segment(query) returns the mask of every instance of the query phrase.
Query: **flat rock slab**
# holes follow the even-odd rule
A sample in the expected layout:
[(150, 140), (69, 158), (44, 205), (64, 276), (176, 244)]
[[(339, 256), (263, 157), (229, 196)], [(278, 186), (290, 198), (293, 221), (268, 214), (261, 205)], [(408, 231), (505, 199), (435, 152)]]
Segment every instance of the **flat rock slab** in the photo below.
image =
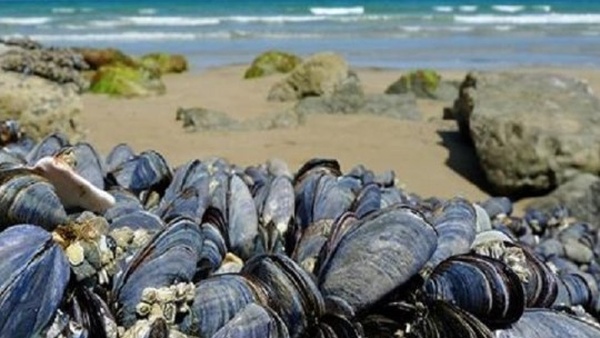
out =
[(199, 107), (191, 108), (179, 108), (176, 114), (176, 120), (182, 121), (184, 129), (191, 132), (204, 131), (241, 131), (264, 130), (292, 128), (298, 127), (304, 123), (303, 116), (298, 115), (294, 110), (288, 110), (281, 112), (271, 113), (251, 119), (245, 120), (237, 120), (223, 112), (215, 111)]
[(294, 109), (299, 115), (303, 116), (315, 114), (333, 114), (346, 115), (363, 114), (410, 120), (420, 120), (422, 116), (417, 107), (415, 94), (410, 93), (404, 94), (383, 94), (361, 95), (335, 95), (331, 97), (311, 97), (300, 100)]

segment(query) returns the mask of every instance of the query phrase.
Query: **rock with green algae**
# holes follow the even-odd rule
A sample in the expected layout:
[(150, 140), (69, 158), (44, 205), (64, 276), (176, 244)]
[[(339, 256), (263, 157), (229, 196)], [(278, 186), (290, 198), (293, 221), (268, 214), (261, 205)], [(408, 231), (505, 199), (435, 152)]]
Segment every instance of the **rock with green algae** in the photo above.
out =
[(294, 69), (287, 77), (273, 85), (267, 97), (268, 101), (289, 101), (296, 100), (311, 96), (318, 96), (329, 97), (344, 86), (351, 74), (348, 64), (343, 57), (338, 54), (329, 52), (324, 52), (312, 55)]
[(246, 71), (243, 78), (248, 79), (262, 77), (277, 73), (289, 73), (298, 65), (302, 62), (301, 58), (292, 54), (276, 50), (272, 50), (263, 53), (254, 59), (250, 67)]
[(148, 96), (164, 94), (165, 90), (165, 86), (160, 77), (160, 73), (154, 70), (143, 67), (129, 67), (121, 65), (112, 65), (102, 67), (96, 72), (91, 81), (90, 92), (101, 94), (107, 94), (112, 96), (131, 97)]
[(424, 98), (444, 100), (452, 100), (456, 97), (458, 90), (458, 84), (443, 81), (441, 75), (434, 70), (428, 69), (418, 69), (401, 76), (399, 79), (388, 87), (385, 92), (387, 94), (402, 94), (412, 92), (419, 98)]
[(174, 73), (182, 73), (188, 69), (188, 64), (187, 60), (184, 56), (179, 54), (157, 53), (151, 53), (149, 54), (143, 55), (140, 59), (141, 64), (147, 68), (158, 69), (161, 74)]

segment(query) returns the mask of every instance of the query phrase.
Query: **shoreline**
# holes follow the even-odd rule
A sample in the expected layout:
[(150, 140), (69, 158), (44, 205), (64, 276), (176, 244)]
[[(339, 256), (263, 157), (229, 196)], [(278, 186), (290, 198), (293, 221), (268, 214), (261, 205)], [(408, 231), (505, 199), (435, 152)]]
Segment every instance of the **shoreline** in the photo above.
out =
[[(600, 65), (569, 65), (571, 66), (563, 65), (541, 64), (535, 66), (531, 65), (515, 65), (501, 66), (489, 68), (484, 67), (482, 68), (473, 67), (469, 68), (463, 68), (409, 67), (392, 67), (372, 65), (370, 66), (363, 66), (361, 65), (355, 66), (349, 61), (350, 68), (363, 71), (384, 72), (404, 72), (419, 69), (433, 69), (444, 75), (456, 73), (466, 73), (470, 71), (488, 71), (492, 72), (507, 71), (540, 72), (552, 72), (563, 73), (567, 75), (574, 73), (580, 73), (600, 71)], [(195, 75), (201, 75), (207, 72), (240, 67), (248, 67), (255, 56), (252, 56), (247, 63), (245, 62), (238, 62), (202, 67), (191, 67), (183, 74)], [(167, 74), (167, 76), (180, 76), (181, 74)], [(184, 55), (187, 59), (190, 56)]]

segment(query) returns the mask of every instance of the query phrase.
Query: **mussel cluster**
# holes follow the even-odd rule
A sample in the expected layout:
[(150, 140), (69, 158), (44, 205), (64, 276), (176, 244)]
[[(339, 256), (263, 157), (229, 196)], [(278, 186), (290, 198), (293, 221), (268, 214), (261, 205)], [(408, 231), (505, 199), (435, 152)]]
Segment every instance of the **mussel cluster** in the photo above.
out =
[(34, 41), (27, 39), (0, 39), (0, 45), (4, 45), (17, 48), (12, 49), (0, 55), (0, 70), (15, 72), (27, 75), (35, 75), (59, 84), (72, 84), (78, 93), (86, 90), (89, 85), (88, 81), (81, 71), (89, 70), (89, 67), (82, 56), (78, 53), (68, 48), (45, 47)]
[[(600, 337), (598, 297), (598, 234), (588, 225), (571, 220), (563, 210), (551, 216), (530, 211), (523, 219), (512, 216), (509, 200), (497, 197), (477, 204), (458, 197), (447, 200), (419, 197), (398, 187), (393, 171), (377, 175), (360, 165), (343, 174), (336, 160), (313, 158), (292, 175), (285, 163), (277, 160), (243, 168), (221, 158), (195, 159), (173, 169), (157, 151), (134, 152), (127, 144), (119, 144), (104, 158), (88, 143), (70, 144), (64, 136), (53, 134), (38, 143), (21, 141), (17, 136), (0, 151), (0, 337), (464, 337)], [(574, 245), (587, 247), (585, 260), (568, 253)]]

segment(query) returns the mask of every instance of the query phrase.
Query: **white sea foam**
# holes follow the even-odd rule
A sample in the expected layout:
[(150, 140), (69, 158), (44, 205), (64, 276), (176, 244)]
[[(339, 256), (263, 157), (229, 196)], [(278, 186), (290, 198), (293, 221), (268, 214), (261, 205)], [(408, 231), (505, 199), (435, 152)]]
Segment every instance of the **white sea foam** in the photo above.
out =
[(190, 17), (181, 17), (177, 16), (173, 17), (149, 16), (131, 16), (129, 17), (121, 17), (120, 20), (127, 24), (131, 24), (141, 26), (195, 26), (216, 25), (220, 23), (220, 20), (216, 18), (212, 18), (202, 17), (198, 18)]
[(514, 26), (510, 25), (497, 25), (493, 28), (497, 31), (510, 31), (514, 29)]
[(297, 39), (320, 39), (329, 35), (326, 33), (309, 33), (287, 32), (253, 32), (241, 30), (232, 30), (227, 33), (223, 32), (217, 32), (198, 34), (197, 36), (200, 38), (223, 38), (223, 37), (234, 40), (235, 39), (270, 39), (274, 40)]
[(252, 35), (254, 37), (270, 39), (315, 39), (322, 38), (324, 34), (314, 33), (261, 33), (260, 34), (256, 34)]
[(529, 15), (484, 15), (462, 16), (458, 15), (453, 18), (457, 22), (472, 24), (517, 24), (521, 25), (534, 24), (600, 24), (600, 14), (533, 14)]
[(153, 8), (142, 8), (138, 10), (138, 13), (141, 15), (153, 15), (157, 13), (158, 12), (157, 9)]
[(322, 21), (328, 19), (324, 16), (231, 16), (227, 17), (222, 17), (218, 20), (226, 21), (230, 21), (242, 23), (254, 23), (258, 22), (263, 23), (275, 23), (298, 22), (305, 22)]
[(76, 12), (76, 10), (75, 8), (65, 7), (60, 7), (56, 8), (52, 8), (51, 11), (52, 13), (59, 14), (72, 14)]
[(67, 24), (59, 26), (68, 30), (82, 30), (89, 29), (89, 26), (85, 25)]
[(125, 24), (127, 23), (122, 20), (93, 20), (88, 22), (88, 23), (91, 27), (102, 28), (110, 28), (127, 25)]
[(532, 7), (538, 11), (545, 12), (547, 13), (552, 11), (552, 7), (549, 5), (537, 5)]
[(298, 23), (331, 20), (341, 22), (370, 21), (387, 21), (395, 18), (389, 15), (372, 15), (350, 16), (338, 16), (334, 17), (328, 16), (287, 16), (235, 16), (213, 17), (183, 17), (175, 16), (171, 17), (165, 16), (135, 16), (121, 17), (117, 19), (95, 20), (87, 22), (90, 26), (98, 28), (111, 28), (129, 26), (144, 26), (148, 27), (157, 26), (171, 26), (176, 27), (217, 25), (223, 22), (231, 22), (248, 24), (253, 23), (278, 24), (291, 23)]
[[(204, 39), (248, 39), (255, 38), (278, 39), (313, 39), (323, 37), (323, 34), (313, 33), (300, 34), (294, 33), (258, 33), (239, 30), (233, 30), (229, 31), (221, 31), (201, 33), (169, 32), (149, 32), (129, 31), (118, 33), (101, 33), (79, 34), (40, 34), (30, 35), (29, 37), (35, 40), (45, 42), (61, 42), (65, 41), (70, 42), (86, 42), (90, 41), (101, 42), (120, 42), (125, 43), (151, 41), (186, 41)], [(10, 37), (23, 37), (19, 35), (7, 36)]]
[(388, 15), (362, 15), (360, 16), (350, 16), (336, 17), (335, 19), (331, 18), (328, 18), (328, 19), (340, 22), (354, 22), (375, 21), (387, 21), (392, 20), (396, 18), (397, 20), (398, 16)]
[(111, 41), (120, 42), (147, 41), (184, 40), (193, 40), (198, 37), (192, 33), (177, 33), (155, 32), (133, 32), (112, 33), (102, 34), (45, 34), (29, 35), (33, 40), (49, 42), (62, 41), (70, 41), (74, 42), (85, 41)]
[(596, 30), (586, 30), (588, 31), (583, 31), (582, 30), (581, 35), (586, 36), (598, 36), (600, 35), (600, 31)]
[(365, 13), (364, 7), (360, 6), (355, 6), (353, 7), (311, 7), (310, 12), (314, 15), (321, 15), (325, 16), (332, 15), (359, 15)]
[(447, 13), (455, 11), (453, 10), (455, 9), (451, 6), (435, 6), (433, 7), (434, 11), (438, 12)]
[(449, 31), (458, 32), (468, 32), (473, 31), (474, 27), (472, 26), (446, 26), (445, 29)]
[(458, 7), (460, 12), (473, 12), (477, 11), (478, 7), (473, 5), (462, 5)]
[(520, 5), (493, 5), (492, 7), (495, 11), (509, 13), (514, 13), (519, 12), (525, 9), (525, 7)]
[(41, 25), (46, 24), (52, 21), (52, 19), (48, 17), (0, 17), (0, 25), (17, 25), (21, 26), (34, 25)]
[(400, 28), (404, 31), (409, 32), (419, 32), (423, 30), (423, 27), (419, 26), (403, 26)]

